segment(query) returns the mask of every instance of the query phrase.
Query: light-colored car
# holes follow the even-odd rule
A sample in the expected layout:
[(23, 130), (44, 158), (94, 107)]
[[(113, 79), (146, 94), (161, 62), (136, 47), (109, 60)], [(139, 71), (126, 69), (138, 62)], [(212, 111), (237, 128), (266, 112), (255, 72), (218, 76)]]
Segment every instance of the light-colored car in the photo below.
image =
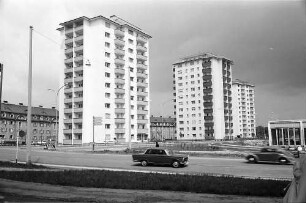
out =
[(251, 163), (265, 162), (274, 163), (286, 164), (293, 163), (295, 160), (293, 154), (285, 150), (274, 147), (264, 147), (258, 152), (247, 154), (245, 158)]

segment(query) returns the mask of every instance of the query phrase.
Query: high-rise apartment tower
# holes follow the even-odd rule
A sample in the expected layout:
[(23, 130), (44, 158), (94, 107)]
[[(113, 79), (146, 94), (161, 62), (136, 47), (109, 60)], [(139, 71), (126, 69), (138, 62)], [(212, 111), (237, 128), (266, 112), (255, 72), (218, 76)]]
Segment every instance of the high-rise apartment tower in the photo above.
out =
[(247, 82), (239, 80), (235, 80), (234, 82), (233, 80), (233, 108), (234, 134), (233, 134), (235, 137), (240, 136), (238, 137), (250, 138), (254, 137), (256, 133), (256, 125), (255, 102), (255, 86)]
[[(116, 141), (127, 142), (131, 139), (132, 142), (137, 141), (141, 141), (149, 139), (150, 125), (149, 116), (150, 112), (149, 101), (149, 39), (152, 38), (138, 27), (116, 16), (112, 16), (108, 18), (102, 16), (98, 16), (93, 18), (83, 17), (77, 18), (60, 24), (59, 30), (64, 41), (65, 47), (62, 54), (63, 60), (63, 64), (60, 74), (61, 78), (60, 82), (61, 86), (66, 85), (63, 91), (59, 91), (59, 143), (68, 144), (78, 144), (89, 143), (94, 141), (98, 143)], [(102, 117), (102, 125), (93, 126), (93, 117)]]
[(182, 140), (226, 139), (232, 137), (232, 97), (231, 93), (232, 77), (232, 71), (231, 69), (233, 62), (226, 58), (207, 53), (203, 53), (197, 55), (185, 57), (173, 64), (174, 89), (175, 105), (175, 112), (177, 123), (177, 139)]

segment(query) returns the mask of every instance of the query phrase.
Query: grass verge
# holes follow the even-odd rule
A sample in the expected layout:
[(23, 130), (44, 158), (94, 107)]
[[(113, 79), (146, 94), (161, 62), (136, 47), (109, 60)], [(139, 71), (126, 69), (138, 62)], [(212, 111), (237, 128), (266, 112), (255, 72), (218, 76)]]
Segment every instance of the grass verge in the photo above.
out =
[(66, 186), (87, 187), (102, 188), (125, 189), (154, 190), (175, 191), (179, 191), (199, 193), (224, 194), (233, 195), (263, 196), (276, 197), (281, 197), (283, 188), (288, 185), (289, 181), (281, 180), (246, 179), (242, 178), (224, 176), (218, 177), (207, 175), (189, 175), (173, 174), (141, 173), (130, 172), (108, 171), (86, 170), (67, 170), (63, 171), (0, 171), (0, 178), (9, 179), (18, 181), (42, 183)]
[(46, 169), (47, 167), (40, 165), (31, 164), (29, 165), (21, 163), (17, 163), (5, 161), (0, 161), (0, 167), (7, 168), (17, 168), (32, 169)]

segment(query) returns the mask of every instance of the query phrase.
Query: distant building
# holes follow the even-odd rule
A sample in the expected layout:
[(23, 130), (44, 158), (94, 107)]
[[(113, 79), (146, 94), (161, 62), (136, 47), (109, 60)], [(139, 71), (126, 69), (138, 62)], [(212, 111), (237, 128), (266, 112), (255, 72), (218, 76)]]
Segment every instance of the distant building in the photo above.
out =
[(60, 92), (59, 105), (59, 142), (65, 144), (81, 144), (93, 142), (93, 117), (102, 117), (102, 125), (94, 127), (95, 142), (99, 143), (110, 142), (115, 140), (121, 142), (128, 142), (130, 137), (132, 142), (147, 140), (149, 139), (150, 127), (149, 117), (150, 113), (149, 96), (149, 40), (151, 37), (138, 27), (116, 16), (112, 16), (108, 18), (101, 16), (90, 18), (84, 16), (61, 23), (59, 30), (62, 38), (65, 43), (65, 48), (62, 52), (63, 59), (60, 76), (60, 84), (68, 84), (64, 90)]
[(194, 140), (217, 139), (217, 140), (229, 138), (232, 136), (232, 90), (232, 69), (233, 61), (226, 58), (208, 53), (198, 54), (199, 55), (189, 56), (181, 59), (177, 62), (173, 64), (174, 89), (175, 105), (175, 116), (176, 114), (178, 140)]
[(175, 140), (177, 139), (176, 134), (176, 119), (171, 117), (155, 117), (151, 116), (150, 119), (150, 126), (151, 136), (151, 140), (157, 140), (161, 141), (166, 140)]
[(235, 80), (232, 84), (233, 112), (233, 135), (236, 137), (246, 138), (250, 138), (255, 137), (256, 133), (256, 124), (255, 101), (255, 86), (247, 82), (246, 82), (239, 80)]
[[(27, 134), (27, 106), (24, 106), (21, 102), (19, 105), (11, 104), (7, 103), (9, 102), (4, 101), (1, 106), (0, 132), (0, 142), (2, 143), (16, 141), (17, 136), (21, 130)], [(51, 140), (56, 140), (56, 112), (55, 108), (32, 107), (32, 133), (31, 131), (32, 140), (34, 143)], [(27, 136), (23, 136), (25, 137), (20, 138), (20, 142), (25, 142)]]
[(302, 120), (287, 120), (269, 121), (268, 123), (269, 145), (290, 146), (295, 146), (300, 145), (305, 146), (306, 134), (306, 120), (304, 119)]

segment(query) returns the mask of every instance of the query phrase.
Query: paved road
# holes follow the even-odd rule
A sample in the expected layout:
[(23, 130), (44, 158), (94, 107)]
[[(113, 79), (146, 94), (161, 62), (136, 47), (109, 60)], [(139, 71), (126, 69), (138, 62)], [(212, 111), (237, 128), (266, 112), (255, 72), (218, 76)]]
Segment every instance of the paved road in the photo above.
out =
[[(93, 154), (89, 152), (72, 152), (50, 151), (45, 151), (37, 148), (33, 148), (31, 159), (33, 163), (53, 164), (57, 165), (76, 166), (85, 167), (108, 168), (131, 170), (166, 172), (171, 172), (195, 174), (201, 173), (224, 174), (239, 176), (244, 176), (258, 178), (292, 178), (292, 165), (264, 164), (248, 164), (245, 160), (240, 158), (194, 157), (190, 157), (190, 165), (187, 167), (175, 169), (171, 167), (152, 166), (144, 167), (132, 162), (131, 155), (111, 154)], [(15, 160), (16, 149), (8, 147), (0, 147), (0, 160), (9, 161)], [(19, 153), (18, 160), (25, 161), (26, 149), (20, 149)]]

